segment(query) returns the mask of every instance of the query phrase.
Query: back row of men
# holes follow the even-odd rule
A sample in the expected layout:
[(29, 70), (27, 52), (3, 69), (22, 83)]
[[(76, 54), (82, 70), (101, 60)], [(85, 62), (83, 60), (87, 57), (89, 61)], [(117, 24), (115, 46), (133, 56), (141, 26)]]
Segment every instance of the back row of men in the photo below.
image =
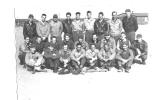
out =
[[(99, 12), (99, 18), (96, 20), (91, 17), (92, 13), (91, 11), (87, 11), (87, 17), (83, 22), (80, 18), (80, 12), (76, 12), (76, 19), (72, 20), (71, 18), (71, 13), (66, 13), (67, 19), (62, 22), (58, 20), (58, 16), (55, 14), (52, 21), (46, 23), (46, 13), (41, 15), (42, 20), (35, 24), (33, 21), (33, 15), (29, 14), (29, 19), (24, 25), (23, 29), (23, 33), (25, 41), (25, 45), (19, 50), (22, 51), (19, 55), (20, 61), (21, 64), (26, 63), (26, 65), (33, 66), (34, 71), (35, 73), (36, 68), (41, 68), (37, 66), (45, 65), (46, 68), (50, 68), (54, 70), (54, 72), (65, 73), (71, 72), (72, 73), (80, 73), (87, 65), (89, 70), (94, 68), (105, 69), (110, 70), (111, 66), (115, 66), (119, 70), (125, 69), (126, 72), (128, 72), (133, 62), (137, 62), (141, 64), (145, 64), (145, 60), (147, 59), (147, 43), (143, 40), (141, 34), (135, 35), (136, 30), (137, 32), (138, 26), (137, 21), (135, 16), (131, 14), (130, 9), (126, 9), (126, 17), (123, 18), (122, 21), (117, 17), (117, 12), (112, 12), (112, 19), (108, 21), (105, 20), (103, 12)], [(62, 32), (64, 32), (64, 39), (62, 39)], [(135, 41), (135, 36), (137, 37)]]

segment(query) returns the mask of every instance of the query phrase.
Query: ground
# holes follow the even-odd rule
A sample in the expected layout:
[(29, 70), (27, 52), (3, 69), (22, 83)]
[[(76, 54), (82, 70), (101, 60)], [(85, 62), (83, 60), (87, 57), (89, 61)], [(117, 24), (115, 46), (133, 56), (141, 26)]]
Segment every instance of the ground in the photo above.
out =
[[(130, 100), (135, 99), (152, 100), (153, 95), (151, 91), (149, 90), (154, 90), (152, 86), (153, 86), (153, 82), (151, 81), (151, 77), (153, 74), (152, 61), (151, 54), (152, 50), (149, 49), (149, 54), (147, 62), (147, 65), (133, 65), (131, 70), (130, 73), (119, 73), (114, 69), (113, 69), (109, 72), (99, 72), (87, 73), (83, 75), (59, 75), (55, 74), (50, 71), (46, 72), (47, 73), (42, 72), (34, 74), (32, 74), (22, 67), (24, 66), (19, 65), (18, 62), (19, 62), (17, 58), (18, 50), (16, 54), (17, 64), (16, 69), (17, 67), (17, 86), (18, 100), (53, 100), (51, 99), (58, 100), (66, 99), (69, 100), (77, 100), (82, 99), (84, 100), (89, 99), (93, 100), (94, 99), (99, 100), (106, 99), (104, 100), (119, 99)], [(17, 51), (19, 46), (23, 41), (22, 31), (22, 27), (16, 27), (15, 29), (16, 41), (16, 45)], [(149, 36), (145, 35), (145, 33), (148, 33), (146, 28), (148, 28), (148, 26), (144, 25), (146, 26), (139, 26), (140, 30), (138, 31), (143, 33), (146, 40), (150, 43), (151, 39)]]

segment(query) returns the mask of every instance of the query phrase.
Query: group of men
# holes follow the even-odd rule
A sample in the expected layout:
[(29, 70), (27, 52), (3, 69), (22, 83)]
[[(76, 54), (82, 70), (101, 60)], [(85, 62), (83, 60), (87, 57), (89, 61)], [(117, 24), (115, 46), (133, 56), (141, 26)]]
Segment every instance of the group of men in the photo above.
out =
[(46, 69), (51, 69), (55, 73), (62, 74), (66, 74), (70, 73), (75, 74), (79, 74), (87, 71), (92, 69), (93, 70), (110, 71), (114, 67), (119, 71), (129, 72), (133, 63), (145, 64), (147, 57), (147, 44), (142, 38), (142, 34), (135, 34), (138, 28), (137, 18), (132, 14), (130, 9), (125, 9), (126, 16), (121, 20), (119, 19), (116, 10), (112, 12), (112, 20), (105, 20), (103, 12), (99, 12), (98, 19), (92, 18), (92, 12), (87, 10), (87, 18), (83, 20), (80, 17), (81, 13), (76, 11), (76, 16), (75, 20), (71, 19), (71, 13), (69, 12), (66, 13), (66, 19), (62, 21), (59, 20), (57, 14), (53, 14), (53, 20), (49, 21), (46, 21), (46, 13), (41, 15), (42, 20), (38, 22), (33, 21), (34, 17), (31, 13), (27, 19), (29, 20), (24, 23), (23, 34), (25, 41), (23, 45), (19, 48), (20, 52), (19, 54), (20, 64), (30, 68), (33, 74), (37, 71), (46, 71)]

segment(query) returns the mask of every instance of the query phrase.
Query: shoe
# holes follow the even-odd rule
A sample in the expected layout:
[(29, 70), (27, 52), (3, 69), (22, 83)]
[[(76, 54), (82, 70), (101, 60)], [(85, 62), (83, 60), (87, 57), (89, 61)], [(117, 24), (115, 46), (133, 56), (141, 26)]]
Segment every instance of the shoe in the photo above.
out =
[(129, 70), (125, 70), (126, 73), (129, 73)]

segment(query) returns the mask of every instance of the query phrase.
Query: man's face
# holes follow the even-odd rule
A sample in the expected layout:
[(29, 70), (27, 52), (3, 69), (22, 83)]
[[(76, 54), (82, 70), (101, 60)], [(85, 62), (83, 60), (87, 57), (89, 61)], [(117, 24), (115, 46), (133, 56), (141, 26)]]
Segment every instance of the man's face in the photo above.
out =
[(138, 40), (136, 41), (141, 42), (142, 40), (142, 38), (140, 37), (136, 39)]
[(64, 51), (67, 51), (68, 46), (66, 45), (64, 45), (63, 49), (64, 47)]
[(70, 15), (66, 15), (66, 18), (69, 19), (72, 17)]
[(91, 50), (94, 51), (95, 49), (95, 45), (91, 45)]
[(117, 13), (115, 11), (112, 15), (113, 20), (114, 19), (117, 19)]
[(82, 42), (84, 40), (81, 38), (79, 38), (79, 42)]
[(29, 38), (27, 37), (25, 41), (27, 43), (29, 43)]
[(65, 40), (68, 41), (69, 41), (70, 37), (69, 39), (69, 36), (65, 36)]
[(80, 18), (80, 14), (76, 14), (76, 19), (79, 20)]
[(121, 34), (122, 39), (124, 40), (126, 37), (126, 35), (125, 34)]
[(56, 38), (52, 38), (52, 42), (55, 43), (56, 43)]
[(98, 17), (100, 18), (98, 19), (103, 19), (105, 17), (101, 14), (100, 13)]
[(41, 38), (39, 36), (37, 39), (38, 44), (39, 43), (41, 42)]
[(51, 46), (49, 46), (50, 51), (53, 51), (54, 48)]
[(30, 52), (34, 53), (35, 52), (35, 48), (34, 47), (29, 49), (32, 51)]
[(90, 19), (92, 15), (91, 13), (87, 13), (87, 18)]
[(81, 49), (81, 45), (78, 45), (77, 47), (77, 51), (80, 51)]
[(97, 36), (95, 35), (93, 35), (93, 40), (97, 40)]
[(29, 18), (28, 18), (31, 23), (33, 20), (33, 18), (31, 17)]
[(42, 20), (42, 22), (45, 22), (46, 20), (46, 16), (41, 16)]
[(131, 13), (132, 12), (126, 12), (127, 17), (130, 17)]
[(104, 39), (108, 39), (106, 40), (110, 39), (110, 35), (108, 35), (104, 37), (106, 38)]
[(58, 21), (58, 18), (53, 18), (53, 21), (56, 22)]

